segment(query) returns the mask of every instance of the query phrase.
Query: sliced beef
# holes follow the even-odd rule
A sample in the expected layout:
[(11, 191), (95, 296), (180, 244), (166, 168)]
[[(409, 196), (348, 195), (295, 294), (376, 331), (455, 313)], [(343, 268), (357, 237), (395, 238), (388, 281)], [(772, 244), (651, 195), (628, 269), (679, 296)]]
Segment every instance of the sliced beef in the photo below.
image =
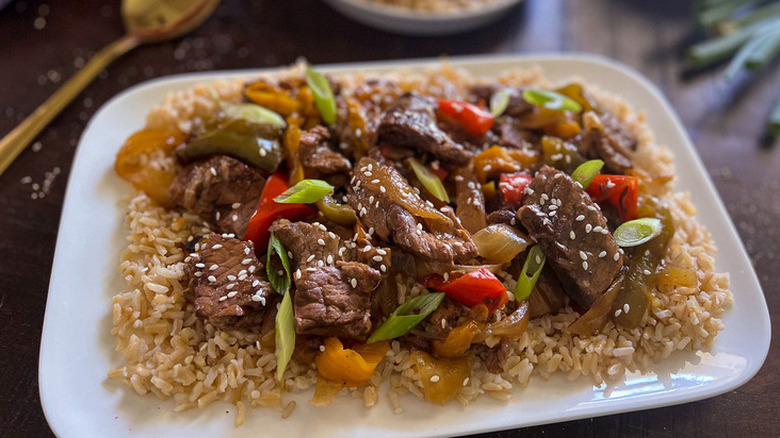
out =
[(632, 166), (631, 155), (637, 149), (638, 141), (632, 132), (628, 129), (615, 117), (608, 113), (598, 115), (593, 111), (583, 114), (583, 120), (584, 134), (579, 148), (582, 155), (592, 159), (598, 158), (604, 160), (607, 171), (616, 174), (622, 174)]
[(503, 367), (511, 353), (511, 345), (508, 340), (502, 339), (499, 344), (489, 349), (485, 352), (484, 363), (488, 371), (495, 374), (499, 374), (504, 371)]
[(415, 348), (430, 352), (433, 348), (433, 341), (441, 341), (445, 339), (452, 329), (458, 326), (461, 319), (471, 314), (470, 308), (447, 297), (445, 297), (437, 309), (422, 323), (408, 334), (402, 338), (406, 342)]
[(327, 128), (323, 126), (317, 126), (301, 134), (298, 156), (303, 166), (306, 177), (311, 178), (324, 178), (328, 176), (340, 173), (348, 173), (351, 168), (350, 162), (341, 154), (330, 149), (328, 142), (330, 138), (330, 134)]
[(492, 212), (488, 214), (486, 219), (488, 225), (499, 224), (506, 224), (510, 225), (515, 226), (517, 222), (516, 217), (516, 210), (509, 208), (502, 208)]
[(496, 120), (493, 130), (497, 136), (497, 143), (501, 146), (509, 147), (517, 149), (524, 149), (529, 147), (529, 143), (533, 143), (537, 139), (537, 135), (531, 131), (523, 128), (513, 121), (515, 120), (507, 117), (502, 117)]
[[(354, 167), (352, 183), (348, 188), (347, 201), (357, 213), (362, 225), (373, 231), (379, 239), (388, 242), (393, 242), (402, 249), (411, 253), (428, 259), (446, 262), (465, 262), (477, 256), (477, 250), (469, 234), (463, 227), (451, 208), (447, 207), (437, 210), (429, 203), (424, 202), (394, 167), (379, 162), (371, 158), (365, 157)], [(427, 219), (421, 220), (409, 211), (410, 206), (416, 206), (428, 215)], [(402, 198), (406, 201), (403, 205), (395, 201)]]
[(195, 312), (198, 317), (205, 319), (216, 327), (225, 330), (258, 326), (262, 318), (264, 309), (272, 297), (271, 287), (263, 275), (263, 265), (256, 259), (252, 242), (235, 239), (212, 233), (204, 238), (195, 245), (196, 251), (189, 256), (185, 267), (190, 283), (189, 290), (193, 293)]
[[(296, 288), (293, 300), (296, 330), (297, 334), (314, 334), (334, 336), (344, 339), (365, 340), (371, 329), (370, 312), (372, 291), (376, 289), (382, 277), (380, 270), (359, 261), (343, 261), (354, 245), (348, 245), (336, 234), (327, 230), (323, 225), (300, 222), (293, 223), (285, 219), (279, 219), (268, 229), (276, 235), (288, 251), (292, 252), (295, 265), (294, 281)], [(373, 257), (371, 262), (381, 266)]]
[(457, 215), (465, 229), (473, 234), (480, 230), (486, 226), (485, 203), (485, 197), (482, 191), (482, 187), (473, 171), (473, 167), (469, 166), (460, 168), (455, 171), (454, 176), (456, 191), (456, 209)]
[(503, 114), (513, 117), (518, 117), (533, 110), (534, 106), (525, 101), (522, 96), (523, 90), (515, 87), (506, 87), (499, 84), (481, 84), (473, 87), (471, 91), (477, 99), (489, 103), (492, 95), (498, 91), (505, 88), (509, 94), (509, 99), (507, 107)]
[(191, 163), (181, 171), (171, 185), (171, 195), (179, 206), (198, 215), (207, 221), (216, 224), (216, 230), (222, 233), (232, 233), (237, 236), (242, 236), (257, 206), (265, 184), (265, 179), (260, 170), (231, 157), (223, 155), (217, 155), (208, 159)]
[(380, 143), (385, 143), (392, 146), (412, 148), (431, 153), (439, 159), (445, 162), (457, 165), (466, 165), (474, 155), (454, 140), (446, 133), (437, 126), (435, 113), (436, 103), (410, 91), (398, 98), (393, 106), (385, 114), (377, 130)]
[(549, 263), (561, 281), (567, 294), (580, 305), (587, 309), (599, 298), (610, 284), (622, 266), (622, 254), (607, 227), (607, 222), (597, 206), (579, 185), (563, 172), (544, 166), (525, 190), (524, 205), (518, 212), (518, 217), (529, 233), (541, 246)]

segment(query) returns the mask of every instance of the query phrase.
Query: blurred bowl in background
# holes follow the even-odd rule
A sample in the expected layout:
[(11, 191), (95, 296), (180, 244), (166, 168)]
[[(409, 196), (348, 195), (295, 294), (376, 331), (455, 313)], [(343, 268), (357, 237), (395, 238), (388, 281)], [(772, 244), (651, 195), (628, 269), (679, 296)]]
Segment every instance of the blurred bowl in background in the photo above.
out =
[(332, 7), (347, 17), (366, 25), (397, 34), (423, 36), (445, 35), (463, 32), (484, 26), (506, 14), (523, 0), (497, 0), (467, 8), (462, 8), (450, 11), (438, 12), (419, 11), (404, 7), (364, 0), (324, 0)]

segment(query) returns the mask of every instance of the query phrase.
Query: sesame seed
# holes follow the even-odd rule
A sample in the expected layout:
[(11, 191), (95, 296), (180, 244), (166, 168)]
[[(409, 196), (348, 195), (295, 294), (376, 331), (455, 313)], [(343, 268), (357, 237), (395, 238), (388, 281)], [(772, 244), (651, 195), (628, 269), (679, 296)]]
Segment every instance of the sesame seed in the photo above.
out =
[(257, 268), (256, 266), (252, 265), (248, 267), (248, 272), (250, 273), (254, 273)]
[(198, 268), (205, 268), (205, 264), (203, 263), (197, 263), (194, 265)]
[(454, 177), (455, 181), (460, 182), (464, 180), (464, 177), (460, 175), (457, 175)]
[(328, 255), (327, 259), (326, 260), (328, 264), (332, 264), (333, 262), (333, 257), (332, 255)]
[(236, 291), (232, 291), (227, 294), (228, 299), (229, 298), (231, 298), (236, 296), (238, 292)]
[(549, 199), (549, 197), (546, 193), (542, 193), (540, 197), (546, 201), (550, 200)]
[(227, 279), (230, 281), (235, 281), (237, 277), (234, 275), (227, 275)]
[(516, 218), (512, 217), (510, 221), (510, 225), (515, 226), (516, 224)]
[(574, 219), (577, 221), (581, 221), (585, 219), (585, 216), (581, 214), (579, 215)]
[(374, 232), (374, 228), (372, 227), (370, 227), (367, 234), (370, 235), (372, 235)]
[(467, 386), (470, 380), (469, 376), (468, 378), (467, 376), (463, 381), (462, 385), (465, 387), (466, 386)]
[(373, 184), (377, 184), (380, 183), (380, 180), (378, 179), (374, 179), (370, 182)]
[(227, 300), (228, 297), (227, 296), (224, 296), (220, 297), (218, 301), (222, 302), (223, 301)]
[(622, 308), (623, 312), (627, 314), (630, 310), (630, 305), (627, 303), (625, 303)]
[[(248, 255), (252, 251), (250, 251), (249, 247), (245, 247), (244, 250), (244, 254)], [(289, 255), (289, 250), (288, 253)]]
[(323, 231), (327, 231), (327, 229), (323, 224), (319, 224), (317, 225), (319, 229)]
[(581, 250), (579, 253), (581, 259), (583, 260), (587, 260), (588, 256), (587, 255), (584, 251)]
[(614, 261), (618, 261), (620, 257), (620, 255), (617, 251), (613, 257)]
[(583, 261), (582, 264), (582, 266), (583, 270), (587, 270), (588, 269), (588, 265), (587, 261)]
[(260, 285), (260, 281), (257, 279), (255, 279), (252, 284), (252, 287), (256, 287)]
[(302, 273), (300, 269), (297, 269), (295, 273), (296, 279), (301, 279), (302, 277)]
[(254, 294), (251, 298), (252, 301), (259, 302), (263, 299), (261, 296)]
[(317, 243), (322, 246), (325, 246), (326, 245), (325, 241), (321, 238), (317, 240)]
[(424, 229), (423, 228), (423, 227), (422, 223), (418, 223), (417, 225), (417, 229), (420, 230)]
[(491, 170), (492, 170), (492, 165), (488, 164), (483, 167), (483, 171), (488, 172)]
[(212, 275), (211, 275), (207, 277), (208, 281), (212, 283), (215, 282), (216, 282), (216, 277)]
[(307, 259), (307, 263), (312, 262), (315, 257), (314, 253), (313, 255), (312, 253)]
[(595, 226), (594, 228), (593, 226), (593, 231), (599, 233), (604, 229), (600, 226)]
[(386, 191), (385, 187), (384, 186), (380, 186), (380, 188), (379, 188), (382, 193), (385, 193)]
[(235, 287), (236, 285), (233, 283), (231, 283), (226, 286), (227, 291), (228, 290), (229, 290)]
[(555, 210), (551, 211), (550, 211), (549, 215), (550, 217), (554, 217), (556, 215), (557, 211)]
[(605, 251), (601, 251), (598, 255), (599, 258), (604, 258), (607, 254), (607, 252)]
[(653, 273), (649, 270), (645, 269), (646, 270), (643, 270), (644, 275), (647, 275), (648, 276), (652, 274)]
[(317, 262), (317, 266), (320, 267), (324, 267), (324, 262), (322, 260), (318, 260)]
[(620, 316), (621, 312), (622, 314), (622, 309), (619, 309), (615, 311), (614, 316), (616, 317)]
[(216, 170), (212, 167), (210, 167), (210, 172), (213, 176), (217, 176), (217, 174)]
[(293, 255), (291, 251), (287, 251), (287, 254), (288, 258), (292, 259), (293, 257)]
[(429, 378), (430, 382), (435, 383), (439, 381), (440, 379), (441, 378), (437, 375), (434, 375)]
[(237, 221), (238, 220), (238, 216), (235, 214), (234, 215), (233, 214), (231, 218), (233, 221)]
[(232, 209), (238, 209), (241, 205), (240, 203), (236, 202), (231, 205)]
[(243, 264), (241, 265), (247, 265), (251, 264), (253, 260), (250, 258), (245, 258), (247, 259), (243, 259), (241, 263)]
[(591, 232), (593, 228), (591, 224), (586, 224), (585, 229), (586, 233), (590, 233)]
[(374, 197), (372, 194), (369, 198), (369, 202), (371, 205), (374, 201)]
[(212, 246), (212, 249), (215, 250), (219, 249), (223, 247), (221, 244), (216, 244)]
[(324, 352), (325, 350), (325, 346), (323, 345), (319, 345), (319, 347), (318, 347), (321, 352)]
[(363, 215), (367, 214), (367, 209), (364, 207), (360, 209), (360, 212), (361, 216), (365, 216)]
[(447, 272), (446, 271), (443, 275), (444, 280), (447, 281), (449, 277), (449, 273)]
[(541, 264), (542, 261), (540, 256), (538, 255), (535, 256), (535, 261), (537, 264)]
[(576, 235), (574, 231), (572, 230), (569, 235), (571, 240), (575, 240), (576, 239)]
[(369, 171), (365, 171), (367, 172), (364, 172), (364, 175), (367, 177), (371, 177), (372, 175), (373, 174)]
[(384, 250), (380, 248), (378, 250), (377, 248), (377, 253), (381, 255), (387, 255), (387, 251)]
[(238, 277), (238, 280), (242, 281), (246, 279), (248, 275), (246, 272), (242, 272), (244, 273), (240, 273)]
[(549, 206), (549, 210), (553, 211), (558, 209), (558, 206), (555, 204), (553, 204)]
[(376, 255), (371, 258), (376, 262), (381, 262), (383, 260), (382, 256), (378, 255)]
[(215, 214), (215, 218), (218, 222), (220, 220), (221, 214), (218, 210)]
[(353, 288), (356, 288), (357, 286), (357, 280), (354, 278), (352, 278), (350, 282)]
[(199, 271), (192, 274), (196, 277), (201, 277), (203, 274), (204, 273)]
[(384, 273), (385, 272), (387, 271), (387, 267), (384, 265), (380, 265), (380, 271)]
[(370, 251), (371, 247), (371, 245), (366, 245), (362, 250), (363, 252), (367, 252)]

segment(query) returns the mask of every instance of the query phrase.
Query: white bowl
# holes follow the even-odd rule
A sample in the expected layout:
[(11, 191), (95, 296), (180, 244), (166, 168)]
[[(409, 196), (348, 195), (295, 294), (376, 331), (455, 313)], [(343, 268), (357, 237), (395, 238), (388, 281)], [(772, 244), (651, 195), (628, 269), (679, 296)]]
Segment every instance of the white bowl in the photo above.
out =
[(380, 4), (363, 0), (324, 0), (333, 8), (352, 19), (366, 25), (394, 33), (409, 35), (427, 36), (451, 34), (468, 31), (485, 25), (497, 19), (508, 12), (523, 0), (498, 0), (478, 8), (464, 9), (448, 12), (421, 12), (395, 6)]

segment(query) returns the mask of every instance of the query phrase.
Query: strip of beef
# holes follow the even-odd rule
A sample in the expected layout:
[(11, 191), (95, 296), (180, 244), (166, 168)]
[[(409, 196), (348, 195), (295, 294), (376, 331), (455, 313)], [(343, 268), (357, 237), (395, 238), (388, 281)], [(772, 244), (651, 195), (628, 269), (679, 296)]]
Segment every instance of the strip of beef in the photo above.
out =
[(457, 215), (466, 230), (473, 234), (480, 230), (486, 226), (485, 203), (485, 197), (482, 191), (482, 187), (476, 177), (471, 166), (455, 169), (454, 176), (456, 191), (456, 209)]
[(622, 125), (617, 118), (608, 113), (598, 115), (593, 111), (583, 114), (583, 120), (584, 134), (579, 148), (581, 154), (591, 159), (600, 158), (605, 162), (606, 169), (611, 173), (622, 174), (632, 166), (631, 155), (637, 149), (638, 141), (632, 132)]
[(538, 138), (536, 134), (529, 130), (523, 128), (513, 121), (515, 120), (507, 117), (501, 117), (495, 121), (493, 129), (497, 136), (496, 143), (501, 146), (509, 147), (517, 149), (524, 149), (529, 147), (529, 143), (535, 142)]
[(402, 339), (416, 348), (426, 351), (432, 351), (432, 342), (436, 340), (441, 341), (445, 339), (452, 329), (458, 326), (461, 319), (471, 314), (471, 308), (449, 298), (445, 297), (437, 309), (421, 324)]
[(488, 225), (499, 224), (505, 224), (515, 226), (516, 224), (516, 210), (509, 208), (501, 208), (488, 214), (486, 220)]
[(365, 157), (354, 167), (352, 183), (348, 188), (347, 201), (350, 205), (356, 211), (363, 226), (372, 230), (381, 240), (394, 243), (404, 250), (427, 259), (448, 262), (463, 262), (473, 259), (477, 254), (477, 249), (470, 236), (450, 207), (444, 207), (440, 210), (435, 209), (430, 201), (424, 202), (394, 167), (381, 163), (371, 158)]
[(330, 149), (328, 145), (330, 134), (327, 128), (323, 126), (316, 126), (310, 130), (302, 132), (299, 145), (298, 156), (304, 168), (305, 176), (309, 178), (324, 178), (336, 174), (349, 172), (351, 168), (350, 162), (341, 154)]
[(263, 276), (263, 266), (256, 258), (252, 241), (244, 241), (212, 233), (196, 244), (196, 251), (188, 257), (185, 268), (190, 282), (189, 290), (193, 292), (196, 316), (208, 320), (212, 325), (223, 330), (228, 330), (258, 326), (263, 316), (264, 311), (272, 296), (271, 286)]
[(296, 268), (293, 276), (296, 288), (293, 299), (296, 333), (336, 336), (342, 339), (365, 340), (372, 327), (370, 319), (371, 294), (377, 287), (381, 279), (380, 271), (364, 263), (342, 260), (348, 249), (347, 245), (342, 244), (340, 237), (320, 224), (311, 224), (303, 222), (291, 222), (285, 219), (277, 219), (268, 230), (275, 233), (286, 249), (292, 252)]
[(243, 235), (252, 216), (255, 212), (265, 184), (265, 179), (260, 170), (231, 157), (223, 155), (217, 155), (204, 160), (190, 163), (178, 174), (171, 186), (171, 195), (179, 206), (200, 216), (205, 220), (216, 224), (216, 230), (222, 233), (231, 233), (237, 236)]
[(597, 206), (579, 185), (563, 172), (544, 166), (525, 190), (524, 205), (518, 212), (518, 217), (529, 233), (541, 246), (549, 263), (561, 281), (567, 294), (580, 305), (587, 309), (604, 293), (622, 266), (622, 253), (608, 229), (606, 220)]
[(473, 154), (455, 141), (446, 133), (437, 126), (435, 113), (436, 107), (435, 103), (413, 92), (408, 92), (398, 98), (393, 106), (385, 114), (377, 130), (379, 142), (399, 147), (407, 147), (429, 152), (444, 162), (460, 165), (467, 165)]

